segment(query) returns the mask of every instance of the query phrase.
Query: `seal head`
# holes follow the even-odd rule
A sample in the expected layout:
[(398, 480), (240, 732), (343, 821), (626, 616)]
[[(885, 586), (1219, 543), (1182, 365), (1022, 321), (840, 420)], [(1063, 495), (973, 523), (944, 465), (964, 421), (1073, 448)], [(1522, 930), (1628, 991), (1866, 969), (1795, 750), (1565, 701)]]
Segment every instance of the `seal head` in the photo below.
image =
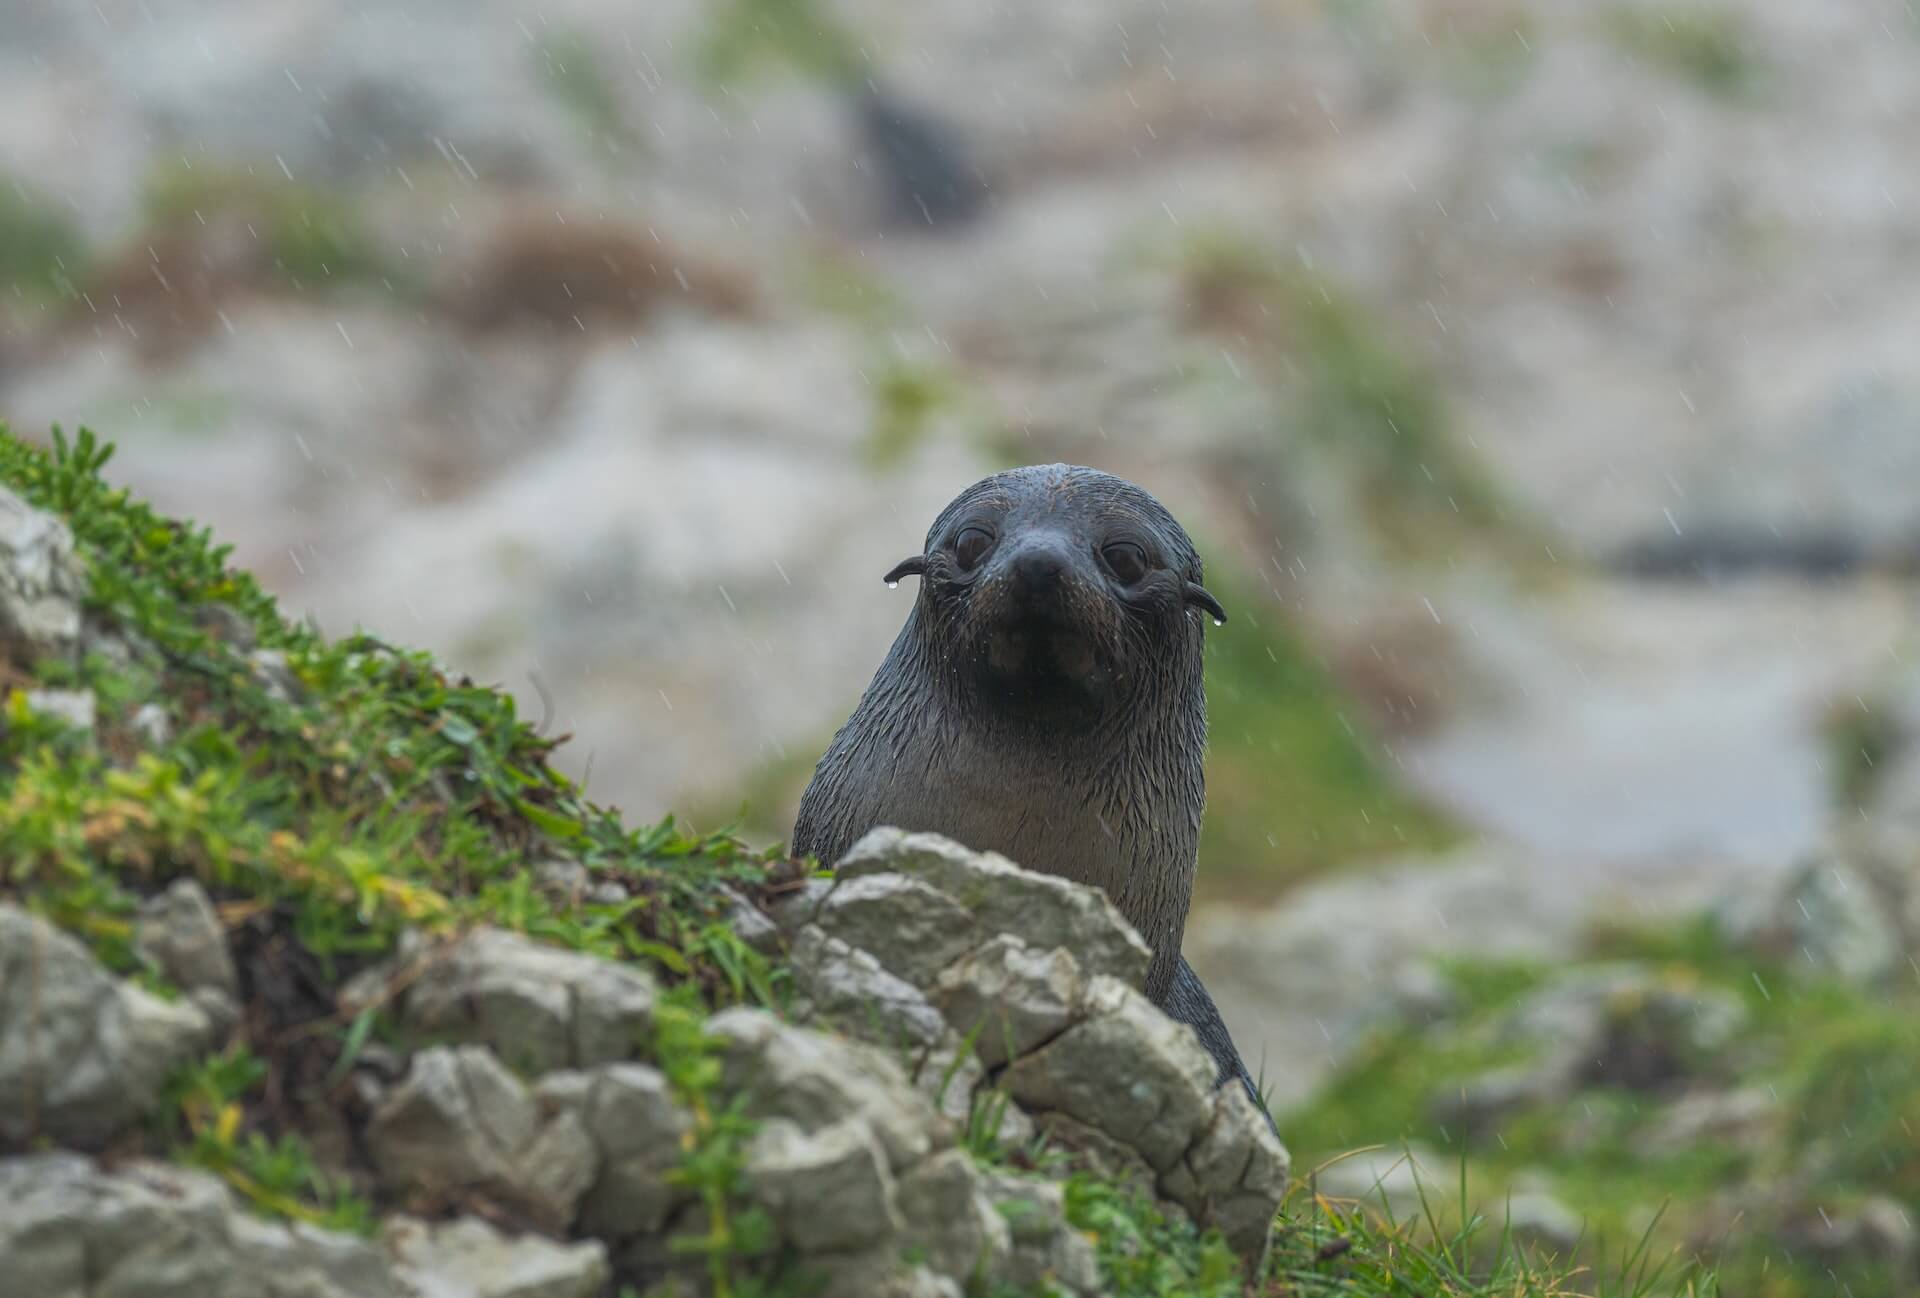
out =
[(1202, 657), (1205, 624), (1225, 614), (1203, 585), (1201, 561), (1185, 531), (1152, 495), (1113, 475), (1077, 466), (1045, 465), (997, 473), (964, 490), (932, 523), (922, 552), (893, 567), (885, 579), (921, 578), (915, 605), (869, 688), (819, 764), (802, 801), (793, 848), (834, 862), (867, 830), (880, 824), (940, 832), (979, 850), (999, 851), (1026, 866), (1101, 887), (1156, 952), (1146, 990), (1158, 1000), (1171, 986), (1190, 897), (1204, 795), (1205, 704)]
[(1056, 738), (1099, 727), (1132, 708), (1164, 672), (1165, 656), (1199, 646), (1190, 621), (1196, 610), (1224, 622), (1226, 612), (1201, 584), (1201, 563), (1185, 531), (1152, 496), (1117, 477), (1089, 469), (1055, 465), (1017, 470), (993, 476), (968, 489), (945, 509), (928, 532), (923, 553), (903, 561), (885, 575), (890, 584), (910, 574), (922, 578), (916, 614), (948, 656), (945, 686), (1002, 725)]

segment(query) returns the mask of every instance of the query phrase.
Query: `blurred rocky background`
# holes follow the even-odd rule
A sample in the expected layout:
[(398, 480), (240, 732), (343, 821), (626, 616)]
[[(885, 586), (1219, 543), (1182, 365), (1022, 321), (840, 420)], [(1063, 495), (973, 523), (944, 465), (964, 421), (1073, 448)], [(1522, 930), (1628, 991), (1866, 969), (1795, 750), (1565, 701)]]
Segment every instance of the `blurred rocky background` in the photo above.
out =
[[(1920, 508), (1920, 19), (1908, 4), (1630, 0), (1294, 0), (943, 5), (862, 0), (402, 0), (350, 7), (312, 0), (13, 0), (0, 9), (0, 416), (31, 440), (83, 423), (119, 443), (119, 477), (161, 507), (208, 524), (285, 602), (335, 635), (362, 625), (515, 691), (601, 801), (782, 837), (812, 761), (856, 698), (914, 597), (879, 582), (958, 487), (999, 465), (1060, 459), (1107, 467), (1156, 491), (1199, 539), (1233, 621), (1210, 637), (1211, 800), (1190, 949), (1282, 1107), (1315, 1116), (1288, 1141), (1307, 1156), (1413, 1139), (1445, 1168), (1466, 1149), (1552, 1229), (1577, 1214), (1634, 1227), (1668, 1194), (1690, 1195), (1684, 1242), (1718, 1224), (1763, 1248), (1766, 1294), (1870, 1256), (1852, 1291), (1897, 1293), (1918, 1274), (1920, 1041), (1885, 999), (1913, 993), (1920, 892), (1920, 676), (1913, 667)], [(1513, 1124), (1556, 1132), (1598, 1093), (1613, 1107), (1578, 1140), (1523, 1139)], [(1828, 989), (1772, 1000), (1769, 959)], [(1625, 1170), (1693, 1139), (1727, 1157)], [(1853, 1030), (1849, 1056), (1809, 1044), (1807, 1025)]]

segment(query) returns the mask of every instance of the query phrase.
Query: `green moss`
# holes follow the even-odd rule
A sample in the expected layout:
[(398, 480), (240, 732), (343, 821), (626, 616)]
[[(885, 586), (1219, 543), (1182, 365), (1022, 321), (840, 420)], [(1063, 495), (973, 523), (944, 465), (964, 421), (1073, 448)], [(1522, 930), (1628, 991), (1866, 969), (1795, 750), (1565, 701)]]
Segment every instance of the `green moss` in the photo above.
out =
[(593, 43), (579, 32), (547, 33), (535, 51), (542, 82), (551, 94), (594, 137), (620, 141), (628, 134), (618, 98), (602, 58)]
[(783, 68), (806, 78), (841, 85), (864, 77), (866, 65), (857, 40), (834, 19), (829, 9), (812, 0), (724, 0), (710, 7), (698, 49), (699, 70), (713, 84), (726, 85), (766, 70)]
[(908, 456), (924, 439), (938, 414), (957, 400), (958, 388), (951, 376), (935, 368), (907, 360), (890, 351), (867, 373), (875, 395), (873, 421), (866, 444), (866, 457), (870, 466), (881, 470), (892, 466)]
[(1147, 260), (1170, 265), (1180, 283), (1190, 326), (1230, 337), (1248, 348), (1272, 392), (1278, 453), (1309, 446), (1338, 468), (1353, 494), (1353, 505), (1399, 554), (1411, 558), (1433, 554), (1437, 537), (1488, 535), (1513, 525), (1489, 474), (1452, 425), (1438, 379), (1393, 332), (1327, 276), (1278, 259), (1238, 231), (1214, 229), (1192, 234), (1170, 250), (1148, 251)]
[(1491, 16), (1447, 40), (1439, 42), (1436, 54), (1443, 75), (1465, 95), (1479, 101), (1495, 101), (1507, 97), (1524, 85), (1538, 62), (1538, 43), (1546, 37), (1523, 9), (1513, 9), (1495, 19)]
[(51, 205), (16, 182), (0, 179), (0, 291), (33, 303), (76, 299), (76, 283), (85, 277), (87, 253), (76, 224)]
[(158, 169), (148, 178), (145, 194), (147, 228), (141, 238), (154, 242), (178, 233), (188, 234), (225, 216), (244, 221), (248, 235), (257, 241), (267, 265), (293, 288), (316, 288), (332, 282), (396, 281), (397, 268), (390, 264), (346, 197), (296, 182), (279, 169), (251, 166), (227, 169), (204, 163), (198, 166), (178, 165)]
[(1275, 887), (1341, 863), (1391, 853), (1432, 850), (1456, 841), (1458, 832), (1437, 812), (1414, 799), (1398, 785), (1378, 744), (1367, 736), (1354, 706), (1268, 599), (1238, 585), (1211, 564), (1208, 583), (1231, 613), (1229, 624), (1206, 635), (1206, 667), (1210, 726), (1207, 777), (1208, 802), (1201, 837), (1199, 885), (1207, 892), (1271, 893)]
[(1714, 95), (1729, 100), (1751, 99), (1764, 89), (1770, 72), (1752, 46), (1740, 16), (1735, 10), (1716, 8), (1651, 8), (1623, 6), (1607, 11), (1603, 27), (1619, 46)]
[(1829, 782), (1837, 807), (1850, 811), (1866, 804), (1881, 781), (1883, 766), (1901, 750), (1907, 738), (1896, 714), (1887, 706), (1877, 706), (1863, 699), (1837, 705), (1829, 713), (1822, 728), (1827, 757)]
[(1491, 481), (1480, 464), (1461, 449), (1450, 429), (1438, 380), (1381, 331), (1352, 300), (1335, 295), (1325, 284), (1310, 287), (1296, 300), (1294, 355), (1307, 377), (1300, 415), (1305, 429), (1332, 449), (1358, 473), (1364, 495), (1382, 525), (1410, 519), (1402, 539), (1415, 545), (1422, 530), (1418, 522), (1448, 511), (1470, 526), (1487, 527), (1501, 520)]

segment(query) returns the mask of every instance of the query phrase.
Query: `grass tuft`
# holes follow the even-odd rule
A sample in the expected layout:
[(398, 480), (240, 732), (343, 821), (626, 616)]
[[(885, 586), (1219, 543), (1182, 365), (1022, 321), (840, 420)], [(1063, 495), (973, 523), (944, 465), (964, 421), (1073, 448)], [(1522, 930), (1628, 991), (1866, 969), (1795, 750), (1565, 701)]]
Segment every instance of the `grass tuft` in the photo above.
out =
[(1339, 864), (1397, 853), (1436, 850), (1457, 841), (1459, 832), (1438, 812), (1415, 799), (1394, 780), (1386, 753), (1367, 730), (1367, 718), (1300, 638), (1281, 622), (1272, 601), (1237, 585), (1210, 566), (1209, 585), (1233, 613), (1230, 625), (1206, 636), (1206, 668), (1210, 724), (1207, 772), (1207, 813), (1203, 821), (1198, 882), (1207, 893), (1270, 896), (1273, 890)]
[(76, 224), (44, 200), (18, 183), (0, 179), (0, 292), (36, 304), (54, 301), (69, 301), (78, 297), (76, 284), (85, 278), (88, 254)]
[(1720, 8), (1648, 8), (1625, 6), (1607, 12), (1605, 29), (1620, 47), (1697, 86), (1708, 94), (1730, 101), (1750, 100), (1766, 88), (1768, 69), (1754, 49), (1738, 12)]

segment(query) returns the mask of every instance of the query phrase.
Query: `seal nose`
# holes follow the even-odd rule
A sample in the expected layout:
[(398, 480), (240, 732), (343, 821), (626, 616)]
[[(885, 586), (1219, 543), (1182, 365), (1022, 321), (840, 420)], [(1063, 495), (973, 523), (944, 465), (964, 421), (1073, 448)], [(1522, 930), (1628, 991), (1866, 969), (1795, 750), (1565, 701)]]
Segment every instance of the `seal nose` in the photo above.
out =
[(1010, 559), (1009, 570), (1015, 584), (1025, 595), (1042, 596), (1055, 592), (1063, 583), (1068, 564), (1067, 555), (1056, 546), (1044, 543), (1026, 545)]

